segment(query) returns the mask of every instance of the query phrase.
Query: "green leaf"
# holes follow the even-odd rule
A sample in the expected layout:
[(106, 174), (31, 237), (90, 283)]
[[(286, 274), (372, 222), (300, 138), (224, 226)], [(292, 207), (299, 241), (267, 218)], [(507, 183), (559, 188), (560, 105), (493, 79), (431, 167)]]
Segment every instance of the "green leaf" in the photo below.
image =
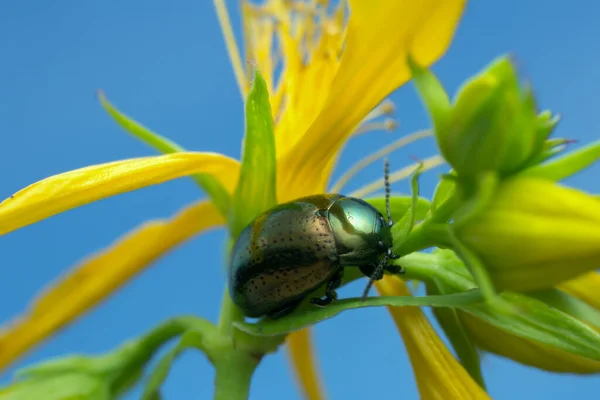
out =
[(545, 344), (589, 359), (600, 360), (600, 334), (588, 326), (567, 314), (549, 306), (540, 301), (522, 294), (505, 292), (499, 296), (514, 308), (515, 312), (505, 313), (500, 313), (485, 304), (460, 307), (461, 309), (489, 323), (494, 326), (517, 336)]
[(160, 388), (167, 377), (174, 361), (182, 352), (190, 348), (195, 348), (204, 351), (205, 346), (203, 333), (198, 331), (191, 330), (184, 333), (176, 345), (162, 357), (148, 379), (142, 398), (144, 400), (152, 400), (160, 397)]
[(541, 301), (555, 308), (572, 316), (581, 321), (586, 322), (600, 328), (600, 311), (581, 300), (557, 289), (548, 289), (527, 293), (528, 295)]
[[(394, 196), (390, 198), (390, 207), (393, 221), (399, 221), (404, 216), (411, 206), (412, 202), (412, 196)], [(415, 212), (416, 221), (424, 219), (428, 212), (430, 207), (430, 203), (426, 198), (418, 197), (416, 201)], [(385, 197), (379, 197), (377, 198), (363, 199), (373, 206), (384, 215), (388, 215), (386, 213)]]
[[(125, 114), (121, 112), (108, 101), (103, 92), (98, 93), (101, 104), (113, 119), (123, 128), (132, 135), (156, 150), (161, 153), (166, 154), (187, 151), (176, 143), (152, 131)], [(225, 218), (228, 215), (231, 199), (230, 195), (220, 182), (211, 175), (203, 174), (196, 174), (190, 177), (205, 191), (219, 211)]]
[(553, 181), (559, 181), (568, 177), (590, 166), (600, 159), (600, 141), (568, 153), (562, 157), (544, 164), (538, 165), (520, 172), (518, 176), (532, 177), (552, 180)]
[(276, 161), (274, 128), (267, 86), (259, 71), (255, 69), (254, 81), (246, 102), (246, 130), (239, 183), (233, 196), (232, 207), (232, 215), (229, 221), (232, 237), (237, 238), (246, 225), (262, 212), (276, 204)]
[(83, 373), (71, 373), (67, 374), (17, 382), (0, 389), (0, 400), (32, 400), (36, 399), (51, 400), (109, 400), (113, 399), (107, 384), (97, 377)]
[(410, 296), (388, 296), (372, 298), (367, 298), (364, 302), (359, 298), (350, 298), (337, 301), (326, 307), (313, 306), (276, 320), (266, 318), (256, 323), (239, 322), (233, 323), (237, 328), (250, 334), (261, 336), (279, 335), (292, 332), (315, 324), (331, 318), (346, 310), (366, 307), (385, 306), (392, 306), (396, 307), (405, 306), (454, 307), (464, 306), (468, 304), (473, 304), (483, 301), (478, 289), (471, 291), (447, 295), (414, 297)]
[(23, 382), (44, 381), (64, 376), (81, 375), (92, 377), (108, 387), (112, 395), (125, 392), (139, 380), (145, 367), (162, 345), (174, 337), (190, 331), (197, 332), (202, 335), (204, 341), (198, 347), (210, 357), (216, 352), (214, 343), (220, 339), (216, 326), (201, 318), (189, 316), (181, 316), (166, 321), (139, 338), (129, 340), (115, 349), (105, 354), (93, 356), (76, 355), (57, 358), (42, 362), (17, 372), (17, 378)]

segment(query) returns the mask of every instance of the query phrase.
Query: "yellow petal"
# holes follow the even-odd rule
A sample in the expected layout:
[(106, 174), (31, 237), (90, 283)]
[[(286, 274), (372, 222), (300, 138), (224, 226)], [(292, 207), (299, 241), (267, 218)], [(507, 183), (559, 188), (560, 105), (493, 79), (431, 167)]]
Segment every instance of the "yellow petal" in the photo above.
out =
[(467, 0), (381, 0), (375, 8), (370, 0), (349, 0), (350, 14), (346, 42), (337, 72), (327, 100), (319, 115), (299, 142), (284, 155), (282, 171), (294, 171), (288, 174), (279, 174), (278, 188), (284, 197), (290, 192), (308, 195), (324, 187), (330, 174), (328, 167), (329, 162), (362, 119), (391, 92), (412, 78), (405, 60), (410, 53), (420, 65), (430, 65), (443, 55), (450, 43)]
[[(421, 310), (416, 307), (387, 307), (391, 314), (402, 336), (413, 367), (421, 398), (425, 400), (434, 399), (490, 399), (487, 394), (471, 377), (446, 347)], [(402, 280), (396, 277), (386, 277), (375, 284), (382, 296), (405, 296), (412, 295)]]
[(600, 309), (600, 274), (594, 271), (585, 274), (573, 279), (563, 282), (558, 285), (559, 289), (581, 300), (598, 309)]
[(303, 392), (305, 399), (312, 400), (319, 400), (324, 399), (323, 391), (317, 368), (316, 359), (314, 352), (314, 347), (312, 344), (311, 330), (307, 328), (300, 331), (294, 332), (287, 336), (287, 342), (290, 360), (295, 371), (298, 382)]
[(27, 187), (0, 203), (0, 235), (39, 221), (54, 215), (107, 197), (197, 173), (213, 174), (231, 193), (236, 185), (239, 173), (239, 165), (238, 161), (216, 153), (181, 152), (159, 156), (130, 159), (90, 166), (49, 177)]
[(76, 319), (126, 283), (162, 255), (204, 230), (224, 223), (223, 219), (212, 203), (200, 202), (185, 209), (169, 220), (161, 220), (149, 222), (128, 234), (106, 249), (84, 261), (42, 294), (31, 305), (28, 313), (20, 317), (0, 332), (0, 369), (6, 366), (45, 338)]

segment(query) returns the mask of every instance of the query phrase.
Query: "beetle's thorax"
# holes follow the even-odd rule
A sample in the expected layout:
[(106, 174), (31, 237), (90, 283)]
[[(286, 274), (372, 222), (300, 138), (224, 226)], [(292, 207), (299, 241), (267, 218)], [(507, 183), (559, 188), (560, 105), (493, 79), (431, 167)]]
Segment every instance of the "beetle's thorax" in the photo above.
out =
[(341, 197), (329, 209), (328, 217), (336, 242), (340, 264), (346, 266), (359, 266), (373, 264), (377, 264), (379, 259), (386, 253), (393, 243), (389, 226), (379, 211), (369, 204), (359, 199), (347, 197)]

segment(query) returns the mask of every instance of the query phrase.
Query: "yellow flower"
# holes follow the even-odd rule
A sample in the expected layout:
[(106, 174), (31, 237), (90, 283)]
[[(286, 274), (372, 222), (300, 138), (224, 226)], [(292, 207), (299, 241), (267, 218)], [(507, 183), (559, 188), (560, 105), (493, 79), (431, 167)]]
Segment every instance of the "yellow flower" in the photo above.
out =
[[(344, 1), (332, 15), (326, 13), (328, 1), (297, 2), (271, 0), (259, 6), (243, 1), (242, 6), (247, 58), (255, 61), (267, 82), (275, 126), (277, 170), (277, 202), (283, 202), (307, 195), (325, 192), (341, 148), (354, 132), (365, 131), (377, 126), (373, 119), (385, 113), (384, 98), (411, 78), (406, 59), (409, 54), (421, 65), (429, 66), (443, 55), (450, 43), (466, 0), (381, 0), (375, 8), (370, 0), (349, 0), (350, 17), (346, 20)], [(211, 203), (199, 202), (169, 220), (149, 222), (75, 268), (36, 300), (28, 312), (0, 333), (0, 367), (8, 364), (61, 327), (71, 322), (108, 296), (153, 261), (189, 238), (225, 222)], [(217, 179), (230, 194), (235, 190), (239, 174), (239, 163), (220, 154), (182, 152), (92, 166), (51, 177), (31, 185), (0, 204), (0, 233), (6, 233), (64, 211), (110, 196), (192, 174), (208, 174)], [(313, 368), (305, 367), (311, 351), (309, 331), (291, 334), (288, 339), (293, 360), (300, 367), (300, 376), (309, 398), (319, 398), (321, 391)], [(223, 0), (214, 0), (238, 83), (244, 99), (248, 91), (250, 74), (244, 70)], [(442, 163), (441, 157), (434, 157), (426, 164), (431, 168)], [(412, 329), (414, 333), (430, 329), (420, 323)], [(406, 177), (407, 173), (400, 172), (396, 178)], [(377, 190), (380, 186), (369, 186), (369, 190)]]
[(488, 209), (458, 230), (457, 235), (463, 244), (480, 256), (486, 268), (499, 288), (522, 291), (550, 288), (563, 281), (597, 268), (600, 263), (600, 202), (585, 193), (538, 178), (518, 177), (502, 182)]

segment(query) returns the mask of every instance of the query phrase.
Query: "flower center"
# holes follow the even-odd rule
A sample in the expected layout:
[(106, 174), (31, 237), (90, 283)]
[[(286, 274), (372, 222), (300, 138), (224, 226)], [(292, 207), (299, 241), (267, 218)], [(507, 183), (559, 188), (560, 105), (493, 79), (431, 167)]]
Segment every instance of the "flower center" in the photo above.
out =
[(346, 26), (346, 7), (343, 1), (334, 6), (328, 1), (307, 0), (303, 1), (270, 0), (258, 5), (247, 1), (243, 5), (245, 52), (246, 57), (255, 61), (267, 82), (275, 124), (277, 153), (282, 155), (301, 137), (318, 115), (327, 98), (339, 64), (340, 55), (343, 49)]

